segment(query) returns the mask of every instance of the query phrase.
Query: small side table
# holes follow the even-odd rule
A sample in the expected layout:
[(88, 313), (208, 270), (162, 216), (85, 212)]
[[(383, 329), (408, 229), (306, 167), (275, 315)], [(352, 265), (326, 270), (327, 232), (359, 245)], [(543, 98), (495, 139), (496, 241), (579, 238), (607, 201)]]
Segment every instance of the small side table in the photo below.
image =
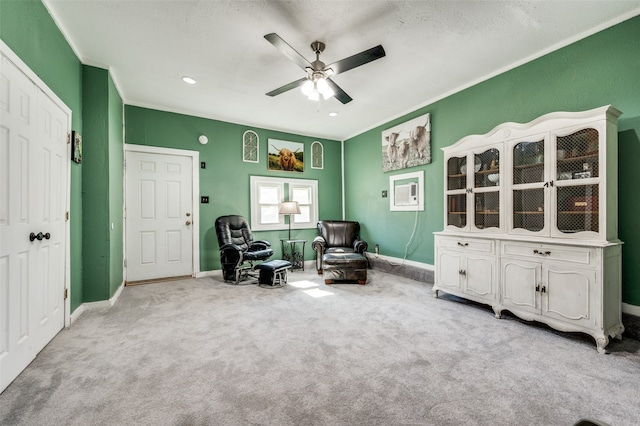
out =
[(291, 270), (300, 269), (304, 272), (304, 251), (306, 243), (306, 240), (297, 240), (281, 239), (282, 253), (282, 259), (291, 262), (292, 266)]

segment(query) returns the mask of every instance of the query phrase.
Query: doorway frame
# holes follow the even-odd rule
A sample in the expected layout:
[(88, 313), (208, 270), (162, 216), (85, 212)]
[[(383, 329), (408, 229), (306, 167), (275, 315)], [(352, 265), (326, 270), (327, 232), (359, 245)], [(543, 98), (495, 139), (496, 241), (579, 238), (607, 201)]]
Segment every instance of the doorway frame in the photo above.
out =
[(123, 241), (125, 261), (123, 264), (123, 275), (125, 283), (127, 279), (127, 262), (128, 248), (126, 244), (127, 229), (126, 220), (126, 211), (127, 207), (126, 202), (127, 187), (126, 170), (126, 152), (135, 152), (151, 154), (182, 156), (191, 158), (192, 166), (192, 212), (193, 217), (192, 228), (193, 235), (192, 242), (192, 276), (197, 277), (200, 273), (200, 232), (199, 225), (200, 221), (199, 186), (199, 151), (160, 147), (125, 143), (124, 148), (125, 167), (123, 169), (124, 200), (123, 219)]
[[(72, 294), (70, 275), (70, 209), (71, 187), (71, 148), (67, 149), (65, 169), (66, 180), (65, 187), (65, 211), (68, 216), (65, 219), (65, 236), (64, 271), (64, 287), (66, 291), (66, 299), (63, 300), (64, 304), (64, 328), (71, 326), (71, 292)], [(4, 56), (10, 61), (23, 73), (47, 96), (59, 107), (67, 114), (68, 144), (70, 144), (71, 133), (72, 129), (72, 111), (26, 63), (0, 38), (0, 55)]]

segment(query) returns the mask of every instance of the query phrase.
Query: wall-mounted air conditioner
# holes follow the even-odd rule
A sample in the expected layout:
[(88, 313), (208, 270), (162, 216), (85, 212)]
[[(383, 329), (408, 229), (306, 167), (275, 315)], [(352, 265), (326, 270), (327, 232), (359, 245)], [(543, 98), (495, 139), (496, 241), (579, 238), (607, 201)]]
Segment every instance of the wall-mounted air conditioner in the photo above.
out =
[(424, 211), (425, 194), (424, 191), (424, 171), (419, 171), (389, 176), (389, 197), (390, 211)]
[(399, 185), (395, 187), (395, 197), (394, 204), (397, 206), (409, 206), (418, 205), (418, 184), (415, 182), (403, 185)]

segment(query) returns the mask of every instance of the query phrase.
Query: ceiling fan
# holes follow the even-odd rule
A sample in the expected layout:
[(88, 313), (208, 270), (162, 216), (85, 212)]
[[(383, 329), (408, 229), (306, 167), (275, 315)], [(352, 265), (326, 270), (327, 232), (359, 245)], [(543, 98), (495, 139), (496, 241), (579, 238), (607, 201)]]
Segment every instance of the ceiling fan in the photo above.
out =
[(319, 100), (321, 96), (326, 99), (334, 97), (344, 104), (349, 102), (353, 99), (333, 81), (330, 77), (347, 71), (385, 56), (384, 48), (379, 45), (331, 64), (327, 65), (319, 59), (320, 54), (325, 50), (325, 43), (318, 41), (311, 42), (311, 48), (316, 55), (315, 61), (310, 62), (294, 49), (275, 33), (270, 33), (263, 37), (273, 45), (308, 74), (304, 77), (267, 93), (268, 96), (275, 96), (300, 86), (303, 92), (310, 100)]

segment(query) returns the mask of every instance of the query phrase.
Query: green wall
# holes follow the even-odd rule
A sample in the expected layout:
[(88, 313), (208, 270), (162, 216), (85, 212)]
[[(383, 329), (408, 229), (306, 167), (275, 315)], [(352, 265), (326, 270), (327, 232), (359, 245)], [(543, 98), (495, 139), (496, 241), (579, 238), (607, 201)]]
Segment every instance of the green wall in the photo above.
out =
[[(40, 0), (0, 0), (0, 37), (47, 85), (72, 111), (72, 129), (82, 134), (82, 65), (51, 18), (48, 12)], [(82, 164), (71, 164), (70, 234), (70, 272), (71, 280), (70, 287), (72, 312), (83, 302), (82, 281), (82, 218)]]
[[(468, 134), (485, 133), (504, 121), (526, 122), (544, 113), (560, 110), (581, 110), (612, 104), (624, 112), (619, 123), (619, 230), (619, 238), (625, 242), (623, 264), (623, 301), (640, 307), (640, 263), (632, 261), (640, 257), (640, 229), (635, 218), (640, 202), (632, 187), (637, 180), (635, 170), (640, 158), (640, 17), (636, 17), (623, 23), (366, 132), (345, 142), (345, 207), (347, 218), (362, 221), (363, 235), (372, 247), (377, 243), (384, 255), (403, 258), (416, 216), (413, 212), (389, 212), (388, 200), (381, 197), (380, 192), (388, 189), (389, 173), (381, 173), (381, 130), (428, 112), (432, 114), (432, 163), (409, 171), (425, 170), (426, 209), (418, 214), (416, 235), (407, 252), (407, 259), (433, 264), (433, 232), (443, 229), (442, 149)], [(71, 166), (71, 311), (85, 301), (106, 299), (112, 295), (121, 281), (122, 237), (122, 171), (119, 130), (122, 125), (121, 100), (107, 71), (82, 66), (40, 0), (0, 0), (0, 37), (72, 110), (72, 128), (82, 134), (85, 147), (84, 164)], [(218, 215), (233, 213), (249, 215), (249, 175), (283, 175), (267, 171), (265, 162), (254, 164), (241, 162), (241, 135), (249, 127), (211, 120), (127, 106), (124, 113), (127, 124), (125, 140), (129, 143), (198, 150), (208, 169), (200, 170), (201, 195), (210, 195), (211, 203), (200, 206), (201, 270), (219, 269), (219, 261), (213, 223)], [(319, 180), (321, 219), (341, 218), (340, 142), (321, 140), (325, 148), (325, 170), (312, 170), (308, 166), (300, 178)], [(95, 232), (101, 240), (96, 250), (104, 259), (90, 266), (104, 271), (104, 279), (84, 270), (86, 296), (83, 291), (83, 234), (90, 236)], [(92, 141), (83, 128), (83, 111), (95, 108), (107, 116), (105, 127), (98, 130), (100, 142)], [(313, 138), (254, 128), (260, 136), (261, 156), (265, 156), (268, 137), (304, 142), (307, 153)], [(101, 172), (96, 183), (82, 177), (92, 160), (91, 148), (94, 143), (107, 144), (96, 153), (106, 164), (96, 165)], [(84, 97), (92, 106), (83, 106), (83, 69), (99, 84), (100, 102)], [(99, 221), (92, 220), (93, 213), (102, 213), (83, 202), (83, 196), (96, 195), (99, 188), (107, 188), (99, 202), (108, 204)], [(259, 233), (259, 237), (275, 241), (284, 235), (284, 231)], [(293, 231), (293, 236), (310, 240), (316, 233), (312, 230)], [(211, 141), (205, 147), (196, 143), (199, 134), (206, 134)], [(311, 259), (313, 253), (308, 248), (306, 258)], [(83, 218), (92, 223), (83, 226)]]
[[(210, 204), (200, 204), (200, 267), (202, 271), (220, 269), (219, 250), (213, 222), (218, 216), (237, 213), (250, 219), (250, 200), (249, 183), (251, 175), (318, 180), (319, 214), (320, 219), (340, 219), (342, 215), (341, 190), (341, 143), (337, 141), (320, 139), (213, 120), (126, 105), (125, 110), (125, 140), (127, 144), (145, 145), (200, 151), (200, 161), (206, 163), (206, 169), (200, 169), (200, 194), (210, 196)], [(268, 172), (266, 163), (267, 145), (270, 138), (304, 143), (305, 163), (304, 173), (278, 172)], [(259, 135), (260, 163), (247, 163), (242, 161), (242, 134), (250, 128)], [(310, 145), (316, 139), (324, 145), (325, 167), (321, 170), (310, 168)], [(286, 237), (287, 230), (282, 231), (256, 232), (256, 239), (264, 239), (271, 242), (277, 257), (281, 251), (278, 239)], [(315, 229), (305, 230), (292, 230), (292, 237), (309, 240), (305, 252), (305, 260), (313, 259), (313, 253), (309, 242), (318, 234)], [(199, 145), (198, 138), (202, 133), (210, 139), (207, 145)]]
[(468, 134), (484, 134), (503, 121), (527, 122), (545, 113), (564, 110), (579, 111), (612, 104), (623, 112), (619, 125), (619, 238), (626, 243), (623, 248), (623, 302), (640, 306), (640, 267), (635, 259), (640, 258), (640, 235), (636, 211), (640, 211), (640, 199), (635, 193), (638, 180), (636, 170), (640, 161), (640, 145), (638, 141), (640, 129), (640, 16), (627, 21), (514, 69), (345, 141), (345, 185), (347, 218), (363, 222), (363, 236), (371, 247), (379, 243), (381, 254), (402, 258), (416, 219), (415, 212), (389, 212), (388, 198), (381, 198), (381, 191), (389, 188), (389, 174), (381, 171), (381, 131), (427, 112), (432, 113), (432, 164), (403, 170), (409, 172), (423, 169), (425, 173), (425, 211), (418, 214), (416, 236), (409, 248), (407, 259), (432, 264), (434, 259), (433, 232), (443, 230), (443, 157), (441, 148), (452, 144)]
[(107, 70), (83, 65), (83, 122), (84, 126), (83, 143), (83, 211), (84, 215), (82, 240), (83, 254), (83, 298), (85, 302), (109, 299), (122, 283), (123, 223), (123, 137), (122, 130), (123, 124), (122, 101)]
[(113, 296), (123, 282), (124, 234), (123, 236), (124, 221), (123, 217), (124, 195), (123, 191), (124, 179), (124, 136), (123, 132), (124, 114), (123, 101), (109, 73), (108, 79), (109, 155), (109, 218), (110, 234), (109, 238), (110, 254), (109, 295)]

